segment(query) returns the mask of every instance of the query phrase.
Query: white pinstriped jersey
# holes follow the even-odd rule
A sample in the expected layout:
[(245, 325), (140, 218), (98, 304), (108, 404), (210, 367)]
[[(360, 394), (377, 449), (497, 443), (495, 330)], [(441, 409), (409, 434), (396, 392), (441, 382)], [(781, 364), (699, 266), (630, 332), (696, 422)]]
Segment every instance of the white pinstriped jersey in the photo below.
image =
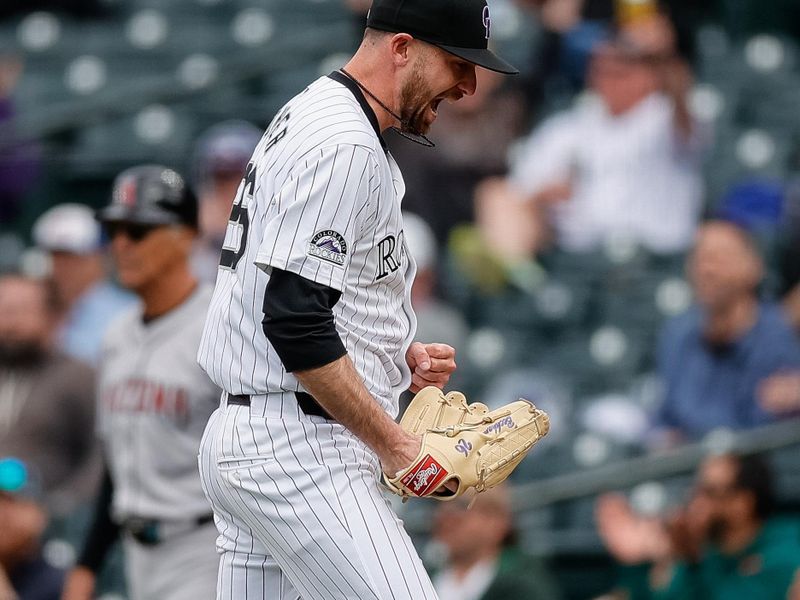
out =
[(105, 454), (114, 484), (112, 507), (115, 518), (122, 520), (132, 517), (179, 521), (207, 514), (209, 510), (197, 469), (197, 456), (201, 437), (209, 417), (219, 404), (219, 391), (198, 367), (195, 358), (200, 337), (202, 320), (208, 308), (211, 295), (211, 287), (201, 286), (181, 305), (150, 323), (144, 324), (141, 317), (141, 307), (131, 310), (113, 323), (105, 337), (98, 373), (98, 432), (104, 444)]
[(404, 242), (400, 203), (406, 189), (401, 174), (353, 93), (331, 77), (320, 78), (283, 107), (258, 145), (237, 194), (222, 253), (221, 264), (198, 355), (199, 363), (217, 385), (229, 393), (256, 395), (285, 391), (304, 391), (294, 376), (288, 374), (264, 335), (261, 322), (264, 293), (271, 267), (287, 270), (340, 291), (342, 296), (333, 309), (337, 331), (369, 391), (392, 416), (396, 416), (398, 396), (410, 385), (410, 372), (404, 357), (417, 325), (410, 303), (410, 290), (416, 268)]

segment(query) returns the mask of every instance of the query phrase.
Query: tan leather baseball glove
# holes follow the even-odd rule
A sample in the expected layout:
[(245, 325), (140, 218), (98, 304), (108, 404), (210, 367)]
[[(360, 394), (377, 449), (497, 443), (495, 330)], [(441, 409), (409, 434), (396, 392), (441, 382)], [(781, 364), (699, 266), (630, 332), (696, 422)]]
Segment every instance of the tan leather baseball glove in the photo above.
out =
[[(536, 442), (548, 433), (550, 417), (527, 400), (518, 400), (490, 412), (483, 403), (467, 404), (465, 396), (459, 392), (444, 393), (436, 387), (426, 387), (416, 395), (405, 412), (400, 422), (401, 427), (409, 433), (422, 436), (422, 446), (418, 456), (409, 467), (399, 472), (393, 478), (385, 477), (385, 483), (390, 490), (406, 499), (410, 497), (432, 497), (438, 500), (452, 500), (473, 488), (480, 492), (498, 485), (508, 477)], [(448, 489), (442, 488), (449, 482), (453, 482)]]

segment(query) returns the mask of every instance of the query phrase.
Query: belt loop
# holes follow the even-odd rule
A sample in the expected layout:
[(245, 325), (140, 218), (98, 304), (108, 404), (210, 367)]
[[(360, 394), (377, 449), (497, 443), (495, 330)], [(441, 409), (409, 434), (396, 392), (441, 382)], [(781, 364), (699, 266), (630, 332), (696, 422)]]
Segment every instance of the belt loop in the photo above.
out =
[(249, 395), (236, 395), (228, 394), (227, 401), (227, 405), (229, 406), (233, 405), (251, 407), (251, 400)]

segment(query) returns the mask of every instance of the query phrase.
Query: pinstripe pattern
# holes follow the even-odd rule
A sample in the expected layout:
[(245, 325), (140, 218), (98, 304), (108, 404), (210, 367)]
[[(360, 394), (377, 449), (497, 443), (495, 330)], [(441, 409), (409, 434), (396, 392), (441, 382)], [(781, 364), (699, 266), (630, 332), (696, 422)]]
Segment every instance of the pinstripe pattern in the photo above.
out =
[(401, 174), (352, 91), (330, 78), (320, 79), (287, 104), (275, 118), (254, 153), (248, 172), (256, 176), (242, 180), (235, 202), (246, 211), (246, 223), (230, 222), (224, 246), (240, 259), (220, 268), (198, 354), (199, 364), (226, 393), (251, 395), (251, 407), (222, 405), (209, 422), (200, 451), (200, 470), (205, 492), (214, 509), (219, 536), (216, 544), (221, 554), (217, 596), (221, 600), (249, 598), (324, 600), (424, 600), (436, 597), (422, 564), (398, 518), (378, 488), (380, 468), (376, 455), (340, 425), (302, 414), (292, 391), (302, 391), (296, 378), (287, 373), (261, 330), (263, 299), (271, 267), (287, 270), (342, 292), (333, 312), (337, 330), (368, 390), (387, 412), (396, 417), (399, 394), (411, 384), (405, 354), (417, 325), (409, 299), (416, 267), (404, 243), (400, 206), (405, 189)]
[(279, 404), (264, 396), (255, 398), (252, 407), (233, 406), (220, 408), (211, 419), (201, 446), (200, 468), (205, 490), (217, 514), (218, 548), (222, 554), (217, 598), (226, 600), (236, 598), (293, 598), (299, 596), (307, 600), (382, 599), (424, 600), (436, 598), (433, 588), (405, 531), (378, 487), (379, 464), (373, 453), (343, 427), (316, 417), (279, 418)]
[[(322, 78), (287, 104), (264, 135), (251, 160), (257, 173), (252, 195), (244, 179), (237, 194), (248, 213), (250, 225), (246, 240), (241, 241), (242, 226), (230, 224), (224, 247), (236, 250), (244, 242), (244, 254), (236, 269), (220, 269), (197, 359), (218, 386), (234, 394), (264, 394), (278, 390), (302, 391), (294, 376), (287, 374), (261, 330), (262, 304), (270, 267), (285, 269), (342, 291), (342, 296), (333, 313), (343, 342), (371, 393), (392, 415), (396, 415), (399, 392), (410, 385), (410, 372), (403, 358), (417, 324), (410, 307), (410, 285), (416, 269), (403, 241), (400, 202), (406, 189), (395, 160), (385, 151), (353, 93), (329, 78)], [(316, 233), (334, 230), (347, 242), (346, 263), (341, 266), (312, 255), (308, 249)], [(394, 238), (395, 255), (388, 260), (382, 253), (381, 240)], [(379, 278), (386, 260), (394, 261), (398, 268)]]

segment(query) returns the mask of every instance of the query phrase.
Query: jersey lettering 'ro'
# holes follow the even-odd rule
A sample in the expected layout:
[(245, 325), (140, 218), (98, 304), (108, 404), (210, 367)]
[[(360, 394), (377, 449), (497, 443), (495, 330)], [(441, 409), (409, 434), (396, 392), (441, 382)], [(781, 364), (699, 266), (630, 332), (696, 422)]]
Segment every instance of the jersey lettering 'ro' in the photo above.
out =
[(256, 395), (285, 391), (305, 391), (284, 367), (262, 331), (263, 299), (271, 267), (286, 270), (341, 291), (341, 298), (333, 309), (337, 330), (368, 390), (389, 413), (396, 416), (398, 395), (410, 385), (411, 375), (404, 358), (417, 324), (410, 303), (410, 290), (416, 268), (403, 237), (400, 203), (406, 189), (397, 164), (385, 148), (359, 101), (342, 83), (324, 76), (286, 104), (274, 119), (256, 149), (235, 198), (221, 258), (221, 264), (197, 359), (215, 383), (229, 393)]

